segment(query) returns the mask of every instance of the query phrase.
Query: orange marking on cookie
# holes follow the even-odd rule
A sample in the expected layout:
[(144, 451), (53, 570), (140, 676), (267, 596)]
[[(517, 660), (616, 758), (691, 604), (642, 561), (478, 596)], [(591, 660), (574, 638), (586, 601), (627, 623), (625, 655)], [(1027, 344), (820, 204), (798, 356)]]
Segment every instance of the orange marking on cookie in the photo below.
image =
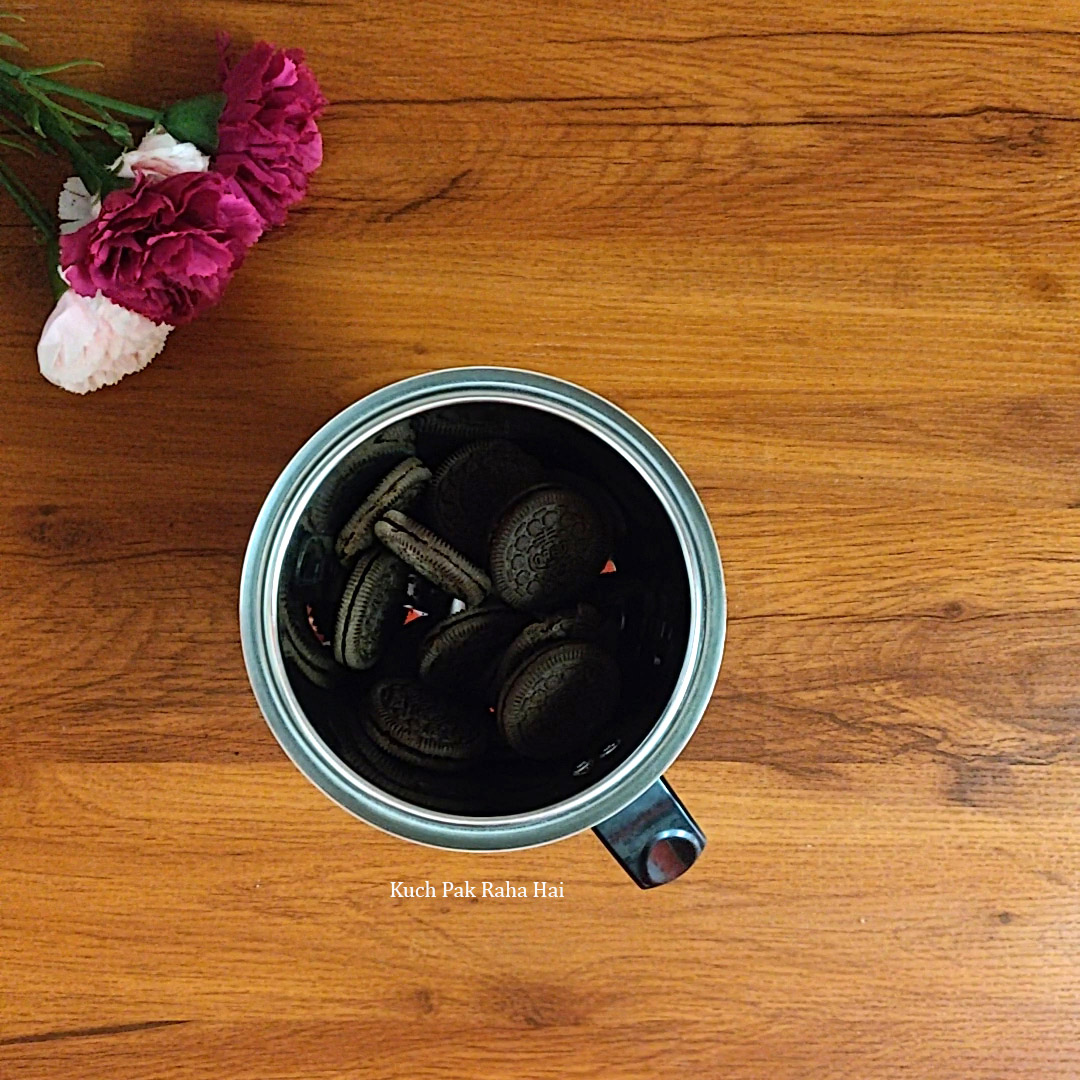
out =
[(326, 637), (321, 632), (314, 619), (313, 610), (311, 604), (305, 604), (307, 620), (312, 631), (319, 643), (327, 647), (330, 643)]

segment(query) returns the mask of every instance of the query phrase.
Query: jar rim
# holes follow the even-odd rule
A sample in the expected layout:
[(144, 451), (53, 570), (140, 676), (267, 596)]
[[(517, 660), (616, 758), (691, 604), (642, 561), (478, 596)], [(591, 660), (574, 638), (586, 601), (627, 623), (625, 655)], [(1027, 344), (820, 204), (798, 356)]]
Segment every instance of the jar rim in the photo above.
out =
[[(508, 850), (552, 842), (596, 825), (632, 802), (659, 778), (691, 737), (708, 705), (720, 667), (726, 629), (726, 607), (722, 565), (710, 521), (692, 484), (668, 450), (636, 420), (605, 398), (568, 381), (535, 372), (499, 367), (448, 368), (387, 384), (344, 409), (315, 432), (287, 464), (265, 499), (249, 539), (241, 577), (239, 613), (245, 664), (257, 702), (273, 734), (296, 766), (333, 801), (369, 824), (411, 841), (457, 850)], [(469, 817), (430, 810), (391, 795), (353, 771), (333, 753), (304, 712), (286, 674), (278, 637), (276, 597), (288, 542), (310, 498), (335, 467), (354, 447), (384, 428), (432, 408), (476, 403), (496, 403), (537, 408), (577, 424), (610, 446), (642, 476), (668, 516), (682, 551), (689, 588), (690, 629), (683, 664), (669, 699), (649, 734), (613, 771), (567, 799), (526, 812), (494, 817)]]

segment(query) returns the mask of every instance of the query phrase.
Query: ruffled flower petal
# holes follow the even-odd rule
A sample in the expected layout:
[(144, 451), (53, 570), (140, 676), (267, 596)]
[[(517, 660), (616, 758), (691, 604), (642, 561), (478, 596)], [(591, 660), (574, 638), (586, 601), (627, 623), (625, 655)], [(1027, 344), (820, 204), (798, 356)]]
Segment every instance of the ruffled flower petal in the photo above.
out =
[(112, 166), (120, 177), (133, 179), (137, 176), (144, 176), (157, 180), (185, 172), (206, 172), (209, 168), (209, 158), (190, 142), (180, 143), (161, 127), (156, 127), (146, 134), (136, 149), (123, 153)]
[(72, 176), (65, 181), (58, 200), (58, 216), (60, 220), (60, 233), (64, 234), (75, 231), (94, 219), (100, 211), (100, 204), (90, 193), (80, 177)]
[(39, 367), (43, 376), (56, 385), (71, 392), (83, 394), (117, 382), (125, 376), (142, 369), (161, 351), (173, 326), (153, 322), (146, 317), (115, 304), (100, 293), (87, 297), (69, 289), (61, 296), (45, 324), (37, 348)]
[(156, 322), (175, 326), (189, 321), (219, 301), (228, 282), (263, 229), (258, 214), (245, 197), (236, 193), (233, 183), (215, 172), (183, 172), (158, 180), (140, 173), (132, 187), (107, 194), (98, 217), (85, 226), (60, 238), (61, 264), (74, 291), (88, 297), (100, 292), (116, 303)]
[(227, 100), (218, 124), (219, 144), (214, 164), (216, 171), (233, 178), (258, 212), (265, 227), (283, 224), (289, 207), (305, 196), (309, 176), (322, 162), (322, 139), (316, 123), (327, 103), (300, 49), (280, 50), (265, 42), (258, 43), (230, 69), (225, 59), (229, 39), (219, 38), (222, 85)]

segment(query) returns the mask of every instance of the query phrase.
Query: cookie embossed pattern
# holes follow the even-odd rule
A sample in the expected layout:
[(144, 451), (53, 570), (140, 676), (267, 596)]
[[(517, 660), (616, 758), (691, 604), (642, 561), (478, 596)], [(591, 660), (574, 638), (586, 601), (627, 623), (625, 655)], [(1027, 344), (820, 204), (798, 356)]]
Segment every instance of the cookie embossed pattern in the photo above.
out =
[(661, 775), (689, 739), (705, 711), (720, 667), (725, 625), (723, 576), (711, 525), (689, 480), (660, 443), (617, 406), (577, 386), (542, 375), (501, 368), (442, 370), (377, 390), (329, 422), (296, 455), (270, 492), (251, 536), (241, 584), (241, 631), (249, 677), (272, 732), (299, 768), (334, 801), (369, 823), (412, 841), (458, 850), (506, 850), (546, 843), (589, 827), (643, 889), (675, 880), (704, 850), (705, 837)]

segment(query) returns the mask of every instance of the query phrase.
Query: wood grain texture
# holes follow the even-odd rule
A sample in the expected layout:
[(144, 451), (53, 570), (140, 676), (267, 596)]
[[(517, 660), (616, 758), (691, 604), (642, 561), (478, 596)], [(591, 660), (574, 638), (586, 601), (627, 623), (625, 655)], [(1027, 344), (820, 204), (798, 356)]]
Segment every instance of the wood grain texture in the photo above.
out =
[[(289, 227), (260, 242), (218, 310), (176, 334), (150, 370), (85, 400), (66, 397), (37, 376), (32, 347), (50, 303), (28, 228), (1, 203), (0, 590), (8, 616), (0, 656), (0, 1076), (28, 1078), (634, 1078), (689, 1070), (733, 1080), (945, 1078), (1063, 1080), (1080, 1074), (1080, 684), (1080, 319), (1080, 21), (1073, 0), (762, 2), (372, 3), (100, 0), (93, 17), (11, 0), (30, 20), (22, 35), (42, 63), (84, 54), (108, 61), (94, 87), (151, 101), (206, 90), (213, 77), (213, 30), (304, 45), (329, 97), (325, 164)], [(544, 849), (479, 858), (413, 847), (358, 824), (327, 801), (284, 759), (250, 698), (235, 623), (239, 571), (248, 532), (269, 485), (306, 437), (337, 410), (391, 380), (435, 368), (494, 361), (578, 380), (633, 412), (673, 450), (703, 495), (724, 555), (730, 607), (728, 651), (710, 710), (670, 777), (710, 837), (705, 859), (677, 886), (639, 894), (588, 834)], [(563, 901), (392, 900), (391, 880), (563, 881)], [(46, 165), (34, 183), (51, 200), (61, 174)]]

